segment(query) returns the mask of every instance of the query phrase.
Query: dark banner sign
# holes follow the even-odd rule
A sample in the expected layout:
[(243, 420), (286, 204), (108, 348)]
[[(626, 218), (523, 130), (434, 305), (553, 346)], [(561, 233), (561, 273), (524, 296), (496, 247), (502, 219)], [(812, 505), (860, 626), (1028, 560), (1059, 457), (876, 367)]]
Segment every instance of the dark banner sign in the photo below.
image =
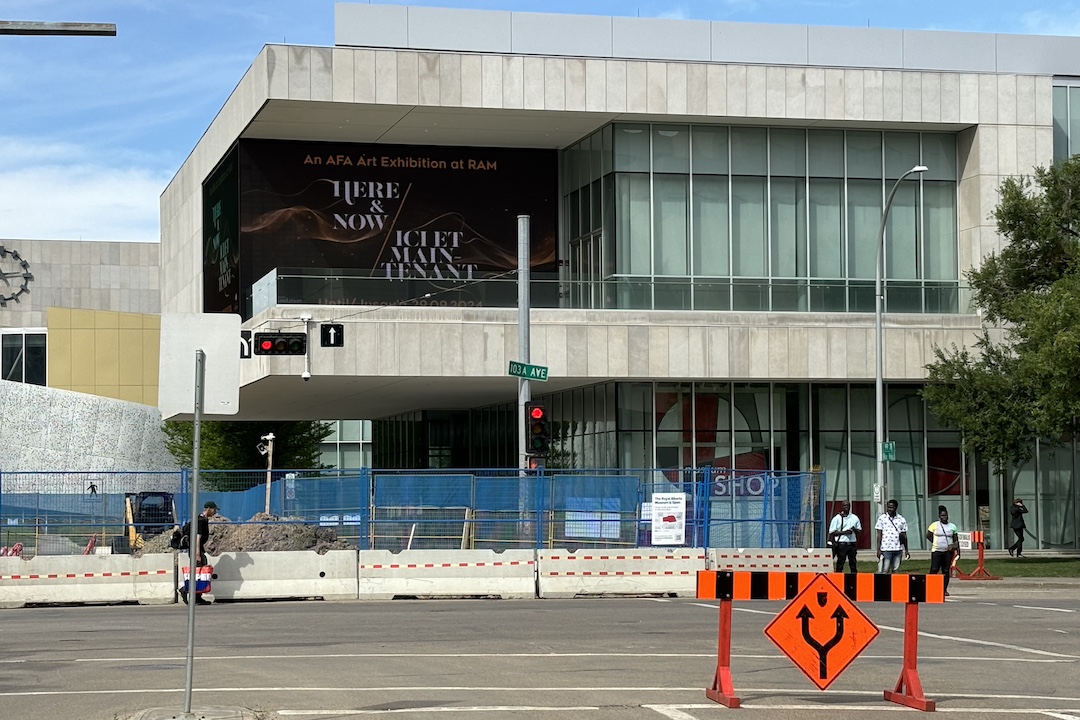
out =
[[(274, 268), (310, 276), (312, 270), (357, 278), (351, 296), (322, 300), (350, 304), (381, 304), (506, 273), (517, 267), (517, 215), (531, 215), (531, 267), (536, 271), (556, 271), (557, 161), (556, 151), (507, 149), (346, 144), (342, 143), (241, 140), (240, 145), (240, 260), (244, 291)], [(298, 297), (291, 302), (319, 302), (319, 297)], [(316, 284), (307, 280), (296, 287), (312, 288)]]
[(241, 313), (239, 264), (240, 258), (238, 203), (239, 187), (237, 152), (234, 147), (203, 185), (203, 273), (204, 281), (203, 312)]

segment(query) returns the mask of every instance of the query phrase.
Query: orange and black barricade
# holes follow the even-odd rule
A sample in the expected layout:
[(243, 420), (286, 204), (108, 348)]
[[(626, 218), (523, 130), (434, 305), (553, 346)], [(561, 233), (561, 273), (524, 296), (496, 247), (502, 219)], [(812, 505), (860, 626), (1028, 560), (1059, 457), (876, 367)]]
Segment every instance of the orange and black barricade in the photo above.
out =
[(706, 690), (707, 697), (728, 707), (737, 708), (741, 703), (734, 691), (730, 667), (731, 605), (732, 601), (765, 600), (792, 600), (820, 576), (824, 576), (852, 602), (893, 602), (905, 604), (905, 632), (903, 666), (898, 682), (893, 690), (884, 692), (883, 699), (924, 711), (934, 711), (937, 703), (924, 697), (917, 669), (918, 611), (919, 603), (944, 603), (944, 575), (787, 572), (705, 570), (697, 573), (697, 598), (719, 600), (718, 661), (712, 687)]

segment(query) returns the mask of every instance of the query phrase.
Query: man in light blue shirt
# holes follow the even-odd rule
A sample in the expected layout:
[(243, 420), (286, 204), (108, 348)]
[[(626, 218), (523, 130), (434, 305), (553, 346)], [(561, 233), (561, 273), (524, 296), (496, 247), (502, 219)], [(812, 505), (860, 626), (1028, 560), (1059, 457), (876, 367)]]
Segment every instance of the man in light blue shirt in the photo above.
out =
[(846, 559), (851, 573), (857, 573), (856, 556), (856, 545), (858, 537), (862, 530), (861, 523), (858, 517), (851, 513), (851, 503), (843, 500), (841, 511), (833, 517), (830, 523), (828, 536), (833, 548), (835, 567), (835, 572), (842, 572)]

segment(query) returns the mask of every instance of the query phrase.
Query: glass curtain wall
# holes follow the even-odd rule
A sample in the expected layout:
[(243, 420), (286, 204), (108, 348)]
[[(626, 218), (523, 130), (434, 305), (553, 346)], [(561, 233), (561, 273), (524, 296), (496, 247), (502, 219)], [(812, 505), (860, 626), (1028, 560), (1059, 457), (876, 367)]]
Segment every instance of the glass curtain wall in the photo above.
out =
[(929, 171), (899, 186), (885, 233), (886, 308), (891, 312), (959, 313), (956, 138), (955, 134), (638, 123), (606, 126), (563, 152), (564, 210), (572, 306), (635, 309), (872, 312), (877, 239), (884, 198), (896, 179), (917, 164), (927, 164)]
[[(847, 383), (749, 383), (672, 381), (607, 383), (536, 397), (548, 404), (553, 440), (548, 468), (604, 468), (677, 470), (704, 467), (824, 473), (823, 496), (830, 516), (836, 504), (848, 499), (867, 529), (875, 523), (874, 387)], [(979, 459), (962, 454), (958, 432), (940, 426), (921, 400), (918, 384), (886, 385), (886, 437), (896, 443), (896, 460), (886, 463), (888, 498), (895, 498), (911, 529), (911, 548), (925, 549), (924, 528), (937, 517), (937, 505), (945, 505), (961, 530), (986, 530), (992, 550), (1012, 543), (1007, 509), (1016, 496), (1025, 499), (1028, 549), (1078, 549), (1080, 488), (1075, 479), (1080, 451), (1075, 442), (1057, 446), (1042, 442), (1030, 463), (999, 474)], [(454, 438), (449, 457), (469, 458), (454, 467), (495, 468), (516, 466), (517, 405), (508, 403), (469, 411), (468, 431)], [(412, 413), (373, 422), (374, 468), (424, 468), (443, 467), (436, 456), (446, 443), (433, 436), (424, 413)], [(862, 546), (870, 548), (872, 533), (866, 532)]]
[(1053, 162), (1060, 162), (1080, 152), (1080, 78), (1055, 78), (1052, 97), (1053, 135)]

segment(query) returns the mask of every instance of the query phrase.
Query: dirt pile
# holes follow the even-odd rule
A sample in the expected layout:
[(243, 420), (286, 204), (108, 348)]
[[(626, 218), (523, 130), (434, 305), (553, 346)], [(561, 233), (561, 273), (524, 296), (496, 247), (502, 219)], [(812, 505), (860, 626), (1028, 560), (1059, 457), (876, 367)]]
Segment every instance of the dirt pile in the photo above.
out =
[[(297, 518), (283, 518), (258, 512), (249, 521), (235, 522), (219, 515), (210, 520), (210, 535), (206, 550), (212, 556), (225, 552), (312, 550), (320, 554), (337, 549), (350, 549), (356, 546), (346, 540), (338, 539), (335, 529), (310, 525)], [(169, 544), (172, 531), (167, 531), (148, 540), (142, 549), (142, 553), (155, 553), (174, 552)]]

